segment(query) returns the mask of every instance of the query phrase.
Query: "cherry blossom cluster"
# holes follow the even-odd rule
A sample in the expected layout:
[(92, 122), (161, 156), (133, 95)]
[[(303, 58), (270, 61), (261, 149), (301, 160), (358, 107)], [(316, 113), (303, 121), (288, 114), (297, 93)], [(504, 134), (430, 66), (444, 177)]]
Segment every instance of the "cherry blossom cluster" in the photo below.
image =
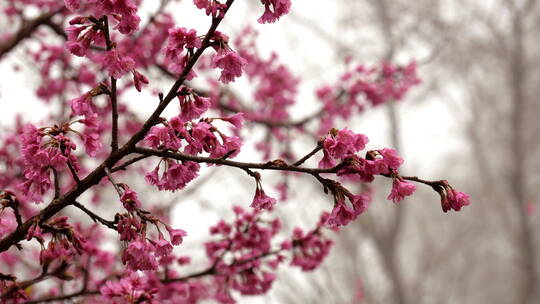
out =
[(257, 51), (258, 49), (256, 44), (257, 32), (252, 28), (245, 28), (237, 38), (234, 44), (238, 45), (238, 52), (247, 61), (246, 74), (248, 79), (253, 89), (253, 99), (257, 102), (248, 114), (250, 119), (265, 119), (271, 121), (284, 121), (291, 118), (289, 108), (295, 104), (296, 95), (298, 90), (299, 79), (292, 74), (288, 67), (281, 63), (277, 53), (272, 52), (268, 59), (261, 58)]
[(43, 196), (52, 186), (51, 176), (55, 173), (65, 170), (69, 166), (74, 172), (79, 171), (80, 167), (77, 159), (73, 152), (76, 148), (76, 144), (71, 139), (65, 135), (71, 131), (69, 124), (37, 129), (33, 124), (27, 124), (21, 136), (21, 152), (23, 163), (25, 181), (19, 185), (20, 191), (27, 197), (37, 202), (41, 202)]
[[(181, 113), (177, 116), (167, 119), (162, 118), (159, 126), (153, 126), (145, 137), (144, 142), (153, 149), (173, 151), (181, 151), (190, 155), (198, 155), (205, 152), (212, 158), (233, 158), (240, 153), (241, 139), (237, 136), (227, 136), (211, 123), (215, 120), (226, 121), (236, 128), (241, 128), (244, 114), (240, 113), (227, 117), (201, 119), (197, 122), (192, 120), (200, 117), (209, 108), (209, 102), (207, 98), (198, 96), (188, 88), (181, 88), (178, 98), (180, 105)], [(154, 185), (160, 190), (168, 190), (173, 191), (182, 189), (192, 180), (197, 177), (200, 167), (198, 163), (190, 161), (180, 162), (169, 158), (163, 157), (154, 169), (146, 174), (146, 179), (149, 183)]]
[(325, 132), (333, 125), (336, 118), (348, 119), (355, 113), (360, 113), (364, 111), (368, 108), (378, 106), (387, 102), (401, 100), (410, 89), (421, 82), (417, 74), (417, 67), (414, 61), (404, 66), (396, 65), (384, 61), (373, 67), (367, 67), (362, 64), (354, 65), (353, 60), (348, 60), (348, 69), (339, 79), (334, 85), (324, 85), (317, 90), (317, 97), (322, 102), (324, 110), (321, 114), (321, 128), (319, 132)]
[[(117, 23), (115, 27), (120, 33), (128, 35), (139, 29), (140, 18), (137, 14), (138, 8), (136, 4), (140, 1), (124, 0), (120, 1), (110, 0), (65, 0), (66, 7), (73, 12), (84, 11), (88, 13), (93, 17), (98, 19), (104, 16), (111, 16)], [(90, 37), (82, 38), (82, 40), (92, 40), (96, 38), (93, 32)], [(82, 24), (80, 22), (85, 20), (76, 19), (78, 22), (71, 21), (70, 24)], [(80, 32), (89, 29), (82, 26), (83, 29), (76, 31)], [(85, 41), (86, 49), (92, 41), (87, 44)], [(71, 43), (66, 44), (71, 46)]]
[[(464, 206), (469, 205), (469, 196), (462, 192), (454, 190), (445, 180), (432, 182), (422, 180), (415, 177), (404, 177), (399, 175), (399, 167), (405, 162), (393, 149), (387, 148), (377, 150), (367, 151), (364, 158), (356, 153), (363, 150), (368, 141), (367, 136), (355, 133), (347, 129), (340, 130), (332, 129), (322, 142), (321, 146), (324, 155), (318, 166), (322, 168), (337, 168), (337, 175), (365, 183), (369, 183), (373, 181), (376, 175), (392, 178), (393, 182), (391, 192), (386, 199), (397, 203), (414, 193), (416, 186), (411, 181), (423, 183), (430, 186), (440, 194), (443, 212), (451, 210), (459, 211)], [(324, 181), (323, 184), (333, 193), (335, 204), (329, 222), (335, 226), (345, 225), (366, 210), (370, 200), (369, 193), (357, 195), (352, 194), (338, 183), (333, 181)], [(344, 203), (346, 197), (350, 201), (350, 206)]]

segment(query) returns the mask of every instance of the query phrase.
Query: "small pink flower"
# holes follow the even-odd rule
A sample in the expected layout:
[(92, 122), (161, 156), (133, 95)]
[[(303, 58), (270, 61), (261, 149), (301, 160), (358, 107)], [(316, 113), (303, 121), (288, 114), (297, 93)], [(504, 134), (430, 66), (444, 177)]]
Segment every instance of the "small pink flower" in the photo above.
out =
[(395, 150), (389, 148), (385, 148), (381, 150), (379, 150), (379, 152), (383, 158), (383, 160), (390, 169), (397, 171), (404, 161), (403, 158), (400, 157)]
[(398, 178), (394, 178), (391, 192), (387, 198), (388, 200), (392, 200), (395, 204), (396, 203), (404, 199), (404, 197), (412, 195), (416, 189), (415, 185), (409, 182), (404, 181)]
[(261, 187), (257, 186), (255, 195), (251, 205), (250, 204), (251, 207), (256, 209), (257, 210), (270, 210), (276, 204), (276, 200), (273, 198), (266, 195), (264, 191)]
[(223, 144), (217, 143), (214, 147), (210, 154), (210, 158), (221, 158), (225, 156), (228, 158), (233, 158), (239, 154), (242, 144), (241, 139), (236, 136), (225, 136), (224, 134), (220, 134), (221, 139), (222, 137)]
[(239, 129), (242, 128), (243, 123), (245, 114), (240, 112), (241, 113), (237, 113), (229, 117), (220, 118), (224, 121), (226, 121), (230, 123)]
[(371, 199), (372, 201), (370, 194), (368, 193), (370, 192), (362, 194), (349, 196), (349, 198), (353, 207), (355, 211), (355, 213), (360, 214), (364, 212), (368, 209)]
[(168, 127), (153, 126), (150, 130), (146, 136), (144, 140), (146, 144), (155, 149), (162, 149), (164, 148), (172, 150), (178, 150), (181, 146), (181, 140), (176, 135), (174, 130)]
[(92, 116), (94, 113), (92, 101), (92, 96), (90, 93), (86, 93), (78, 97), (71, 100), (70, 101), (71, 109), (73, 114), (76, 115), (88, 116)]
[(210, 105), (210, 99), (205, 97), (197, 96), (199, 95), (194, 95), (192, 99), (187, 96), (180, 96), (178, 97), (180, 101), (181, 111), (180, 118), (184, 121), (188, 121), (198, 119), (203, 113), (207, 111)]
[(126, 241), (130, 242), (134, 240), (138, 237), (139, 233), (139, 231), (141, 228), (141, 224), (135, 218), (122, 216), (120, 220), (118, 221), (117, 230), (119, 232), (121, 241)]
[(80, 7), (80, 1), (78, 0), (65, 0), (65, 6), (71, 11), (75, 11), (79, 9)]
[(179, 61), (185, 48), (199, 48), (202, 46), (201, 41), (194, 29), (189, 30), (183, 27), (179, 28), (173, 28), (169, 29), (169, 39), (165, 51), (166, 56), (174, 61)]
[(133, 211), (138, 208), (140, 208), (141, 204), (137, 196), (137, 193), (129, 188), (126, 188), (124, 192), (120, 198), (120, 199), (123, 204), (125, 209), (129, 211)]
[(161, 237), (158, 240), (155, 245), (156, 251), (155, 251), (157, 256), (167, 256), (171, 254), (173, 249), (171, 243)]
[(159, 183), (159, 165), (158, 165), (151, 171), (146, 173), (145, 176), (145, 180), (150, 184), (155, 185)]
[(240, 77), (242, 75), (244, 67), (247, 65), (247, 61), (235, 52), (230, 50), (223, 49), (219, 49), (212, 59), (212, 66), (215, 68), (219, 68), (222, 70), (219, 80), (224, 83), (228, 83), (234, 81), (236, 77)]
[(119, 20), (120, 21), (116, 27), (114, 28), (116, 29), (123, 34), (128, 35), (138, 30), (139, 26), (141, 20), (140, 17), (133, 13), (134, 14), (126, 14), (121, 16)]
[(297, 248), (293, 251), (294, 255), (290, 265), (299, 266), (304, 271), (310, 271), (316, 269), (322, 262), (326, 256), (328, 256), (330, 249), (333, 244), (331, 240), (323, 238), (322, 234), (310, 232), (304, 235), (304, 234), (300, 228), (296, 228), (293, 233), (293, 243), (297, 244)]
[(134, 60), (130, 57), (126, 55), (121, 55), (116, 48), (106, 52), (106, 53), (102, 61), (103, 66), (108, 72), (109, 76), (114, 78), (119, 79), (125, 74), (133, 69), (135, 64)]
[(218, 16), (222, 17), (222, 13), (223, 11), (226, 7), (226, 5), (214, 0), (193, 0), (193, 1), (197, 8), (206, 10), (205, 11), (206, 15)]
[(463, 206), (466, 206), (470, 204), (469, 195), (466, 194), (462, 192), (447, 188), (446, 195), (446, 197), (442, 199), (441, 204), (442, 202), (442, 208), (444, 212), (446, 212), (452, 209), (456, 211), (460, 211)]
[(345, 128), (345, 129), (337, 131), (337, 134), (334, 136), (328, 136), (324, 141), (323, 146), (325, 151), (334, 158), (342, 159), (346, 157), (354, 155), (354, 153), (364, 149), (368, 141), (368, 137), (362, 134), (357, 134)]
[(319, 163), (319, 165), (318, 163), (319, 168), (331, 168), (335, 166), (336, 164), (335, 160), (334, 160), (326, 150), (323, 150), (323, 157)]
[(342, 202), (343, 203), (336, 203), (327, 221), (327, 225), (331, 227), (337, 227), (346, 225), (357, 217), (356, 213), (353, 209)]
[(211, 152), (212, 148), (218, 146), (217, 137), (213, 133), (213, 126), (205, 122), (200, 122), (196, 124), (193, 124), (190, 136), (185, 137), (189, 144), (186, 148), (184, 152), (188, 154), (194, 155), (204, 152), (202, 151)]
[(137, 71), (138, 70), (133, 70), (133, 73), (134, 85), (137, 90), (137, 91), (141, 92), (142, 87), (149, 84), (149, 82), (147, 78), (142, 74)]
[(84, 119), (80, 119), (79, 121), (83, 124), (84, 124), (90, 129), (98, 129), (100, 125), (100, 122), (98, 118), (98, 114), (97, 113), (93, 113), (89, 115), (86, 115)]
[(103, 38), (103, 34), (89, 23), (89, 19), (86, 17), (79, 17), (74, 18), (69, 21), (70, 27), (69, 25), (66, 29), (67, 36), (66, 47), (72, 54), (81, 57), (85, 56), (92, 43), (97, 41)]
[(187, 236), (187, 232), (181, 229), (173, 229), (169, 227), (167, 227), (167, 231), (168, 230), (171, 242), (174, 245), (178, 245), (182, 244), (183, 240), (183, 238)]
[(85, 56), (87, 48), (84, 47), (82, 43), (75, 41), (67, 41), (66, 44), (66, 49), (71, 53), (74, 55), (81, 57)]
[(97, 152), (102, 148), (102, 142), (101, 144), (99, 133), (95, 132), (91, 132), (91, 133), (83, 135), (83, 139), (85, 148), (88, 155), (92, 156), (92, 157), (96, 156)]
[(262, 16), (258, 20), (259, 23), (272, 23), (278, 20), (282, 16), (288, 13), (290, 9), (291, 5), (290, 0), (261, 0), (261, 3), (265, 6), (265, 10)]
[(155, 270), (158, 266), (157, 260), (154, 255), (155, 247), (144, 239), (139, 237), (138, 239), (130, 243), (127, 247), (122, 254), (122, 261), (129, 269), (136, 270)]
[(43, 237), (41, 230), (41, 229), (37, 223), (31, 226), (31, 227), (28, 231), (26, 238), (27, 241), (29, 241), (33, 238), (35, 238), (41, 242), (44, 242)]

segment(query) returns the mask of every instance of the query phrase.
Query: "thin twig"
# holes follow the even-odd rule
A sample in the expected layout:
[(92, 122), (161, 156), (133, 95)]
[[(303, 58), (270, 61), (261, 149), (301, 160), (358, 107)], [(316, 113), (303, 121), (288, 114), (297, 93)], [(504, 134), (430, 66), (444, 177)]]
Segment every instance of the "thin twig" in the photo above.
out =
[[(111, 149), (114, 153), (114, 151), (118, 150), (118, 116), (117, 93), (117, 80), (112, 76), (110, 77), (111, 87), (110, 94), (109, 94), (111, 102), (112, 122)], [(114, 47), (113, 43), (110, 36), (109, 27), (108, 17), (104, 15), (102, 26), (103, 27), (107, 51), (111, 51)]]
[(40, 25), (44, 24), (49, 21), (55, 15), (62, 11), (64, 7), (61, 9), (41, 15), (30, 21), (22, 24), (24, 25), (9, 39), (0, 45), (0, 58), (7, 53), (17, 46), (20, 42), (29, 37), (35, 32)]
[(113, 230), (117, 230), (117, 228), (113, 221), (106, 220), (95, 213), (86, 208), (85, 206), (80, 203), (76, 201), (74, 201), (71, 205), (75, 206), (84, 212), (95, 222), (99, 222)]
[(305, 156), (293, 164), (291, 165), (297, 167), (304, 163), (304, 162), (310, 158), (323, 148), (323, 147), (322, 143), (319, 143), (314, 149), (314, 150), (309, 153)]
[(280, 171), (291, 171), (312, 174), (335, 173), (345, 165), (341, 163), (331, 168), (308, 168), (298, 167), (284, 163), (283, 161), (278, 161), (262, 163), (253, 163), (241, 162), (216, 158), (203, 157), (180, 153), (160, 150), (156, 150), (139, 147), (135, 147), (133, 152), (150, 156), (157, 156), (175, 159), (183, 161), (191, 161), (199, 163), (207, 163), (224, 165), (226, 166), (239, 168), (244, 170), (249, 169), (275, 170)]
[(35, 300), (26, 302), (26, 304), (35, 304), (52, 302), (69, 300), (73, 298), (85, 296), (96, 295), (101, 293), (97, 290), (90, 290), (92, 291), (85, 290), (81, 290), (81, 291), (66, 295), (52, 297)]
[(143, 159), (145, 159), (149, 157), (148, 155), (140, 155), (138, 156), (133, 158), (127, 161), (120, 165), (115, 167), (110, 170), (112, 172), (114, 172), (122, 170), (126, 170), (127, 167)]
[(109, 168), (105, 168), (104, 170), (109, 180), (112, 184), (117, 192), (119, 196), (122, 196), (123, 192), (122, 191), (112, 176), (111, 171), (110, 172)]
[(56, 199), (60, 197), (60, 191), (59, 176), (58, 172), (53, 166), (52, 169), (54, 180), (54, 199)]
[(71, 162), (68, 158), (67, 165), (68, 167), (74, 180), (76, 181), (77, 185), (80, 185), (81, 183), (81, 181), (76, 172), (76, 171), (71, 163)]

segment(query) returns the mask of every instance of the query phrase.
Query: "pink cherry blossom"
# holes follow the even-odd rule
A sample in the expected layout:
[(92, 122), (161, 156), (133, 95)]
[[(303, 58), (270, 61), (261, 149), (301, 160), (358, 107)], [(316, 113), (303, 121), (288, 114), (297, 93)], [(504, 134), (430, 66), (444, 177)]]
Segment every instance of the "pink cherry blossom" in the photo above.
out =
[(114, 78), (119, 79), (125, 74), (132, 70), (133, 70), (135, 62), (132, 58), (124, 54), (120, 54), (117, 49), (113, 49), (107, 52), (106, 52), (102, 62), (103, 67), (108, 71), (109, 76)]
[(142, 227), (140, 222), (135, 217), (127, 216), (121, 216), (118, 222), (117, 229), (120, 235), (120, 241), (126, 241), (130, 242), (136, 239), (139, 235)]
[(80, 7), (80, 1), (78, 0), (65, 0), (65, 5), (69, 10), (74, 11), (78, 10)]
[(178, 245), (182, 244), (183, 240), (183, 238), (187, 236), (187, 234), (184, 230), (180, 229), (173, 229), (169, 227), (167, 227), (167, 231), (168, 230), (171, 242), (174, 245)]
[(217, 16), (222, 17), (223, 13), (222, 13), (225, 8), (226, 8), (226, 5), (219, 2), (215, 0), (193, 0), (193, 1), (197, 8), (206, 10), (205, 11), (206, 15), (210, 16)]
[(94, 112), (92, 101), (92, 96), (90, 93), (86, 93), (78, 97), (71, 100), (70, 99), (71, 110), (74, 115), (91, 116), (95, 113)]
[(256, 209), (257, 210), (271, 210), (276, 203), (276, 200), (273, 198), (266, 195), (263, 189), (258, 186), (256, 189), (255, 195), (252, 202), (251, 207)]
[(160, 237), (158, 241), (155, 242), (156, 254), (158, 256), (167, 256), (171, 254), (173, 249), (173, 248), (170, 242), (161, 237)]
[(404, 161), (403, 160), (400, 156), (398, 156), (396, 151), (392, 149), (388, 148), (383, 148), (385, 149), (379, 150), (379, 152), (383, 158), (383, 160), (390, 169), (395, 170), (397, 171)]
[(446, 192), (446, 197), (442, 199), (442, 208), (444, 212), (446, 212), (452, 209), (456, 211), (460, 211), (462, 207), (466, 206), (470, 204), (470, 200), (469, 195), (466, 194), (462, 192), (454, 190), (455, 189), (448, 189)]
[(350, 156), (359, 151), (364, 149), (368, 141), (367, 135), (360, 134), (356, 134), (349, 130), (345, 128), (345, 129), (337, 131), (335, 136), (328, 136), (324, 141), (323, 146), (325, 150), (328, 154), (334, 158), (341, 159)]
[(300, 228), (295, 228), (293, 235), (293, 242), (297, 243), (298, 247), (294, 249), (294, 255), (291, 264), (299, 267), (304, 271), (311, 271), (317, 268), (328, 254), (333, 243), (330, 239), (325, 239), (321, 234), (315, 231), (304, 234)]
[(180, 117), (183, 121), (187, 121), (196, 119), (200, 117), (203, 113), (207, 111), (210, 105), (210, 101), (209, 98), (201, 97), (197, 95), (194, 95), (193, 98), (186, 96), (180, 96), (178, 97), (180, 101), (181, 111)]
[(90, 156), (96, 156), (96, 155), (101, 149), (103, 145), (102, 145), (99, 133), (95, 132), (90, 132), (88, 133), (83, 135), (83, 140), (86, 151)]
[(136, 70), (133, 70), (133, 75), (134, 85), (137, 90), (137, 91), (141, 92), (143, 86), (148, 85), (149, 83), (149, 81), (146, 76), (145, 76)]
[(178, 150), (182, 145), (181, 140), (177, 137), (175, 133), (175, 129), (169, 127), (165, 127), (155, 126), (151, 128), (151, 129), (145, 137), (144, 142), (149, 146), (155, 149), (163, 149)]
[(201, 48), (201, 41), (194, 29), (189, 30), (183, 27), (179, 28), (172, 28), (168, 30), (169, 35), (169, 39), (165, 51), (166, 56), (172, 60), (177, 61), (181, 59), (184, 48)]
[(246, 65), (247, 65), (247, 61), (232, 50), (220, 49), (214, 56), (212, 59), (212, 66), (215, 68), (219, 68), (222, 70), (219, 80), (225, 84), (234, 81), (236, 77), (242, 76), (243, 70)]
[(242, 128), (245, 118), (245, 114), (243, 113), (237, 113), (229, 117), (222, 117), (221, 120), (226, 121), (230, 123), (239, 129)]
[(120, 199), (123, 204), (124, 208), (129, 211), (133, 211), (141, 207), (141, 204), (139, 200), (136, 192), (128, 188), (126, 188), (123, 193)]
[(288, 13), (291, 6), (290, 0), (261, 0), (261, 3), (265, 5), (265, 10), (262, 16), (258, 20), (259, 23), (272, 23), (278, 20), (282, 16)]
[(155, 270), (158, 266), (158, 264), (155, 255), (154, 257), (155, 248), (152, 244), (143, 239), (140, 238), (130, 243), (129, 243), (128, 247), (123, 251), (122, 256), (122, 261), (129, 269), (134, 270)]
[(354, 209), (348, 206), (343, 202), (335, 205), (328, 219), (327, 224), (331, 227), (335, 227), (344, 226), (353, 220), (356, 219), (357, 215)]
[(120, 33), (128, 35), (138, 30), (139, 26), (141, 20), (139, 16), (135, 14), (126, 14), (121, 16), (118, 25), (115, 27)]
[(388, 200), (392, 200), (395, 204), (396, 203), (402, 200), (407, 196), (409, 196), (413, 194), (416, 189), (415, 185), (409, 182), (402, 180), (398, 178), (394, 178), (391, 192), (387, 198)]

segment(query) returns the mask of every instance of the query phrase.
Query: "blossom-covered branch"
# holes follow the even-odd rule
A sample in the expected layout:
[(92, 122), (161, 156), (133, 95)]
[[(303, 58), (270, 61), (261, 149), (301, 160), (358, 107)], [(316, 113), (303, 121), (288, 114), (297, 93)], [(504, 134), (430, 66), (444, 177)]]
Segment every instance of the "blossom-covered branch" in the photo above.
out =
[[(443, 211), (459, 210), (470, 202), (467, 195), (454, 189), (445, 180), (433, 181), (399, 175), (403, 159), (392, 149), (386, 148), (364, 152), (368, 137), (345, 128), (332, 128), (337, 121), (364, 112), (366, 108), (401, 99), (411, 88), (419, 83), (414, 62), (404, 65), (383, 62), (370, 67), (349, 62), (343, 75), (333, 84), (323, 84), (316, 94), (319, 105), (313, 114), (299, 120), (291, 119), (291, 107), (295, 104), (299, 79), (273, 54), (267, 59), (260, 56), (255, 44), (256, 32), (247, 28), (235, 40), (217, 29), (235, 0), (194, 0), (193, 4), (212, 21), (204, 36), (195, 30), (177, 26), (165, 8), (169, 1), (165, 0), (140, 30), (139, 0), (75, 0), (55, 1), (29, 0), (24, 4), (48, 11), (21, 29), (7, 44), (0, 47), (0, 57), (44, 24), (66, 40), (62, 46), (37, 38), (37, 48), (28, 48), (40, 76), (35, 95), (45, 102), (69, 103), (69, 109), (44, 121), (42, 127), (26, 121), (19, 121), (0, 145), (0, 160), (4, 164), (0, 178), (0, 258), (6, 262), (0, 272), (0, 301), (8, 303), (35, 303), (87, 299), (92, 303), (107, 301), (117, 303), (158, 303), (170, 301), (192, 303), (212, 299), (224, 303), (234, 303), (233, 290), (245, 296), (267, 293), (276, 278), (276, 268), (287, 260), (304, 271), (315, 270), (328, 254), (332, 244), (327, 231), (337, 231), (367, 211), (372, 198), (368, 185), (378, 176), (392, 179), (392, 189), (387, 199), (397, 203), (416, 190), (415, 182), (430, 186), (440, 195)], [(182, 244), (188, 232), (173, 227), (161, 207), (144, 199), (124, 173), (144, 169), (146, 182), (161, 191), (181, 191), (200, 175), (201, 165), (240, 168), (255, 180), (250, 210), (234, 206), (234, 221), (221, 220), (209, 229), (214, 238), (204, 244), (208, 263), (199, 271), (185, 274), (178, 270), (191, 263), (189, 256), (176, 256), (173, 249)], [(332, 197), (330, 204), (320, 216), (314, 229), (281, 232), (281, 219), (267, 219), (279, 200), (266, 193), (260, 170), (307, 174), (321, 183), (324, 192)], [(262, 163), (234, 161), (244, 146), (244, 121), (265, 125), (267, 136), (255, 144), (264, 154)], [(139, 120), (123, 94), (130, 90), (141, 92), (148, 86), (156, 92), (154, 110), (145, 120)], [(262, 13), (258, 23), (272, 23), (289, 13), (291, 0), (260, 0)], [(311, 152), (297, 157), (290, 147), (291, 132), (321, 136)], [(240, 101), (237, 94), (224, 94), (228, 85), (244, 75), (253, 89), (251, 102)], [(147, 77), (156, 67), (175, 81), (165, 94)], [(118, 255), (104, 248), (105, 230), (115, 232)], [(25, 16), (15, 0), (6, 10), (10, 15)], [(170, 117), (164, 117), (165, 110), (177, 101), (179, 111)], [(39, 263), (24, 262), (25, 253), (39, 256)], [(95, 205), (107, 200), (107, 210), (88, 205), (91, 200)], [(115, 198), (104, 198), (105, 189), (115, 190)], [(284, 183), (279, 189), (283, 199), (289, 191)], [(71, 205), (80, 217), (62, 211)], [(362, 185), (360, 193), (349, 182)], [(190, 80), (201, 79), (196, 89)], [(104, 148), (104, 142), (110, 142), (110, 150)], [(39, 283), (47, 280), (53, 288)]]

